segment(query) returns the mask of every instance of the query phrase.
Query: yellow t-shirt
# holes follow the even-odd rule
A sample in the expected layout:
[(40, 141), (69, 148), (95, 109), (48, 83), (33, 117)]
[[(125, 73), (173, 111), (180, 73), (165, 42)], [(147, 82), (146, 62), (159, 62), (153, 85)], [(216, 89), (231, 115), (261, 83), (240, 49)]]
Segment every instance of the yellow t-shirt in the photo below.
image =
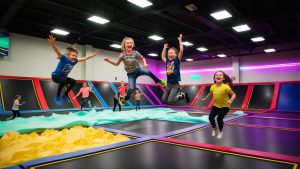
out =
[(214, 102), (214, 106), (218, 107), (219, 108), (226, 107), (230, 107), (230, 104), (226, 103), (229, 99), (229, 93), (231, 90), (230, 86), (226, 84), (222, 83), (222, 85), (218, 87), (216, 84), (212, 85), (210, 89), (210, 90), (213, 94)]

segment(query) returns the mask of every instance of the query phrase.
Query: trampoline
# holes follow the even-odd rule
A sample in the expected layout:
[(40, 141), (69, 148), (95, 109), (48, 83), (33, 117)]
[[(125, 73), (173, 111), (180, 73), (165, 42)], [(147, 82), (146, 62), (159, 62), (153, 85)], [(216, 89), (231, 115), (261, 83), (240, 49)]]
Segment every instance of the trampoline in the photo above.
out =
[(164, 169), (168, 168), (177, 169), (187, 168), (192, 169), (197, 169), (201, 168), (210, 169), (220, 168), (225, 169), (239, 168), (248, 169), (258, 168), (269, 169), (292, 169), (298, 166), (297, 164), (248, 156), (247, 156), (219, 151), (215, 151), (205, 150), (198, 147), (176, 144), (169, 142), (157, 141), (151, 140), (153, 141), (145, 141), (126, 146), (106, 150), (90, 154), (84, 156), (80, 156), (63, 160), (60, 160), (48, 163), (35, 165), (26, 165), (27, 168), (31, 167), (37, 169), (53, 169), (60, 168), (69, 169), (85, 168), (90, 169), (94, 168), (109, 169), (153, 169)]

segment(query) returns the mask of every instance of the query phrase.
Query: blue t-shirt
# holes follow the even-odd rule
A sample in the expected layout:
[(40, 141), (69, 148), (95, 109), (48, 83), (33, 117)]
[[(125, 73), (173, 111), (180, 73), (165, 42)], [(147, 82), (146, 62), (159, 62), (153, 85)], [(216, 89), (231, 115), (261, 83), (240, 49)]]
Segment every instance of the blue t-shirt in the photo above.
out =
[(55, 70), (50, 74), (53, 76), (63, 77), (67, 77), (67, 76), (71, 71), (73, 68), (76, 63), (77, 65), (78, 59), (75, 59), (75, 60), (73, 63), (67, 56), (63, 55), (62, 56)]
[(178, 82), (181, 81), (180, 70), (180, 60), (177, 58), (173, 60), (168, 60), (170, 59), (166, 58), (166, 64), (167, 78), (167, 82), (173, 84)]

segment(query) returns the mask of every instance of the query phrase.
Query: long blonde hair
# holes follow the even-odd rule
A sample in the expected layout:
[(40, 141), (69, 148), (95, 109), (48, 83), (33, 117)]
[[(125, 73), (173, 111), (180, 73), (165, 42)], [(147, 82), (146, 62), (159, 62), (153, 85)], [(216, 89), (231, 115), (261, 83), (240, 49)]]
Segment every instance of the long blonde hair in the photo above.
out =
[(121, 50), (124, 51), (125, 51), (125, 44), (126, 40), (132, 40), (133, 42), (133, 47), (135, 47), (135, 44), (133, 38), (129, 37), (124, 37), (121, 44)]

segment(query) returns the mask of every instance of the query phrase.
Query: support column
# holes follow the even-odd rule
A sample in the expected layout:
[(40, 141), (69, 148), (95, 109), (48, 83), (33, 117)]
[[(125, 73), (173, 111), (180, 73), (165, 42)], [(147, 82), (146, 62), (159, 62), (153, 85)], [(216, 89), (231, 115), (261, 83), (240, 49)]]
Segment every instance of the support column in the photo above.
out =
[(234, 81), (232, 82), (236, 83), (240, 83), (240, 76), (239, 61), (239, 57), (232, 57), (232, 61), (233, 73)]

